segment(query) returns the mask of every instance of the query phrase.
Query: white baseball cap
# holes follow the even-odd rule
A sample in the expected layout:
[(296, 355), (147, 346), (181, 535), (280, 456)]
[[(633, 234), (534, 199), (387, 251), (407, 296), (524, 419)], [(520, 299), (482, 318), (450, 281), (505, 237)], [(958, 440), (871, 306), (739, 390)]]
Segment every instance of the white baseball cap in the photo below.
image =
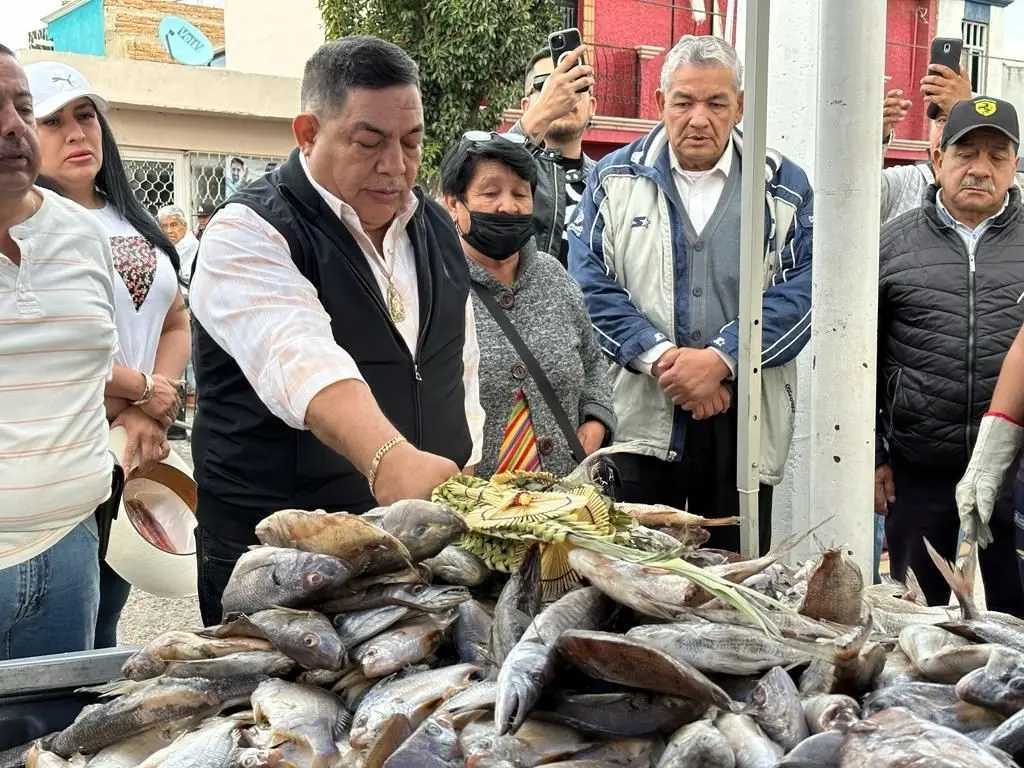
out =
[(75, 68), (63, 63), (52, 61), (42, 61), (26, 65), (25, 69), (33, 98), (35, 119), (45, 118), (54, 114), (70, 103), (84, 97), (89, 98), (100, 112), (106, 113), (109, 108), (107, 101), (95, 93), (87, 79)]

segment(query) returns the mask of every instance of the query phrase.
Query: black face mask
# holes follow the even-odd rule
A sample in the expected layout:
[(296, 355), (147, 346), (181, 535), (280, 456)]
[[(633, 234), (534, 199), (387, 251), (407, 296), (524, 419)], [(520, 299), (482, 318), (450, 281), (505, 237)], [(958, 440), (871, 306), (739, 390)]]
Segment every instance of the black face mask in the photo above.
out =
[(501, 261), (509, 258), (521, 250), (533, 235), (533, 223), (531, 214), (521, 215), (475, 212), (470, 210), (470, 231), (462, 235), (464, 240), (483, 255), (495, 260)]

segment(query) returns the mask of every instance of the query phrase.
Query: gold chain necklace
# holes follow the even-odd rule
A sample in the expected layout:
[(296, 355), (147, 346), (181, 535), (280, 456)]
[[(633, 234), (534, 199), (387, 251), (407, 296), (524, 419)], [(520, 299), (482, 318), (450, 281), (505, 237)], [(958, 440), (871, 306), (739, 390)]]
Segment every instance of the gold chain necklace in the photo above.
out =
[(380, 263), (383, 272), (388, 284), (385, 298), (388, 313), (395, 324), (401, 323), (405, 320), (406, 314), (404, 304), (398, 291), (393, 277), (395, 266), (391, 266), (390, 271), (385, 258), (374, 249), (374, 253)]

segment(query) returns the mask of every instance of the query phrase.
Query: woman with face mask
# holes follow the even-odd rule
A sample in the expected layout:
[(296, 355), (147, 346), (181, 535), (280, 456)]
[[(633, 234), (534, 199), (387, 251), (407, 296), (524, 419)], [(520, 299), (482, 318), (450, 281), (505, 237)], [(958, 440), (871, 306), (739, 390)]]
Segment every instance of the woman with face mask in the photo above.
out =
[(474, 306), (480, 349), (480, 396), (486, 415), (482, 461), (475, 471), (482, 477), (511, 470), (547, 471), (561, 476), (569, 473), (583, 457), (609, 441), (615, 423), (607, 365), (596, 340), (579, 288), (554, 256), (537, 251), (532, 228), (533, 195), (537, 181), (535, 164), (520, 136), (472, 131), (447, 153), (440, 168), (444, 201), (460, 234), (471, 273)]
[[(190, 355), (189, 319), (179, 287), (179, 255), (158, 224), (133, 195), (116, 143), (104, 115), (109, 107), (77, 69), (58, 62), (36, 62), (25, 67), (33, 97), (42, 158), (42, 170), (59, 192), (80, 205), (100, 221), (108, 232), (118, 280), (114, 282), (115, 314), (119, 348), (114, 358), (113, 375), (105, 388), (107, 416), (113, 426), (123, 426), (127, 433), (126, 449), (120, 460), (126, 474), (134, 468), (140, 475), (147, 472), (170, 453), (167, 432), (179, 411), (179, 383)], [(117, 623), (131, 586), (103, 562), (95, 648), (115, 647)]]

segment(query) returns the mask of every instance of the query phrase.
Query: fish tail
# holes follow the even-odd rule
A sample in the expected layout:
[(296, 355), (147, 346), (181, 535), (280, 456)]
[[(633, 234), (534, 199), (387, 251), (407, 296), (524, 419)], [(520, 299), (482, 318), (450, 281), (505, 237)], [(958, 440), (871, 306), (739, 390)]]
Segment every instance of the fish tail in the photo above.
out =
[(929, 555), (936, 567), (952, 590), (960, 605), (963, 619), (967, 620), (978, 618), (979, 614), (975, 605), (973, 596), (976, 574), (976, 565), (974, 547), (973, 543), (966, 556), (964, 564), (959, 566), (944, 559), (934, 548), (926, 537), (924, 542)]

